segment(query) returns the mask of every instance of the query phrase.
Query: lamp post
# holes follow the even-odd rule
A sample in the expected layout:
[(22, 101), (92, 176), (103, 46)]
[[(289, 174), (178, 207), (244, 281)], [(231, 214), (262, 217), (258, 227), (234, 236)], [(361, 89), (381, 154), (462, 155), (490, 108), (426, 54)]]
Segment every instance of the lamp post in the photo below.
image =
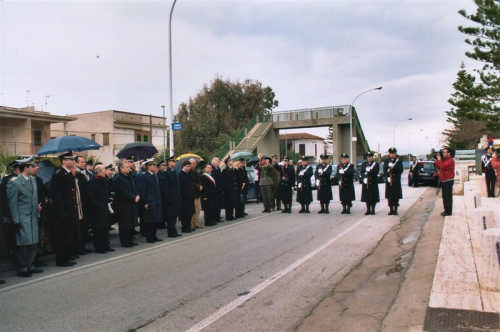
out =
[(362, 92), (357, 95), (353, 100), (350, 105), (349, 119), (350, 137), (350, 157), (356, 164), (356, 158), (352, 154), (353, 131), (352, 128), (352, 118), (353, 106), (355, 102), (360, 96), (370, 92), (378, 90), (382, 90), (383, 86), (378, 86), (380, 87), (373, 88)]
[(173, 0), (173, 2), (170, 10), (169, 23), (169, 108), (170, 106), (169, 113), (169, 147), (170, 155), (174, 155), (174, 140), (172, 127), (173, 117), (174, 119), (173, 110), (173, 96), (172, 73), (172, 20), (174, 8), (177, 0)]
[(161, 105), (160, 107), (162, 108), (163, 119), (163, 160), (166, 160), (166, 126), (165, 109), (165, 105)]

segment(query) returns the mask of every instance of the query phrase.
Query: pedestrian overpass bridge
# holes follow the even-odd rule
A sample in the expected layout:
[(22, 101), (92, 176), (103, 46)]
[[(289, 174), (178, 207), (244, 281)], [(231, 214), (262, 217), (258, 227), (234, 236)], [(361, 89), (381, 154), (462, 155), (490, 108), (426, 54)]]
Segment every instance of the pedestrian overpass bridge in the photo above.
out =
[(334, 162), (338, 162), (340, 153), (350, 153), (349, 143), (351, 139), (350, 134), (350, 112), (352, 112), (353, 139), (352, 153), (356, 158), (351, 157), (352, 161), (363, 159), (364, 154), (369, 150), (369, 145), (365, 137), (354, 107), (350, 105), (343, 105), (339, 106), (333, 106), (282, 111), (273, 112), (270, 116), (266, 116), (260, 117), (252, 128), (248, 131), (243, 139), (239, 143), (231, 142), (228, 155), (241, 151), (249, 151), (257, 154), (260, 153), (267, 155), (280, 153), (279, 129), (313, 128), (311, 127), (333, 127), (333, 158)]

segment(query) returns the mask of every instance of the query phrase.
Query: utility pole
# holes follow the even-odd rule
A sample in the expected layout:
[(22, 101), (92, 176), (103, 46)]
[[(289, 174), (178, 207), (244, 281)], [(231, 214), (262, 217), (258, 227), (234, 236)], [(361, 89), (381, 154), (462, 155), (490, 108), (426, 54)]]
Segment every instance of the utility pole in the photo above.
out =
[(163, 124), (163, 160), (166, 160), (166, 126), (165, 109), (165, 105), (161, 105), (163, 116), (163, 120), (162, 118)]

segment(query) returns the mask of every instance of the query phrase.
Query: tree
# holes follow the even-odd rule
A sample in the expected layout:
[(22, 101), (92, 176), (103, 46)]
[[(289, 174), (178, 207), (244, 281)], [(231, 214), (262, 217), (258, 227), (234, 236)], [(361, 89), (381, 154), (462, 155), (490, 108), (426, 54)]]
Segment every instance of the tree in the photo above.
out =
[(500, 132), (500, 110), (499, 106), (500, 96), (500, 31), (499, 27), (500, 21), (500, 0), (474, 0), (477, 7), (475, 14), (469, 14), (464, 10), (460, 10), (458, 13), (471, 22), (474, 26), (458, 26), (459, 31), (468, 36), (464, 41), (473, 48), (471, 51), (466, 52), (466, 56), (482, 64), (481, 68), (474, 71), (478, 74), (479, 81), (475, 86), (474, 96), (480, 98), (483, 107), (476, 108), (469, 113), (468, 117), (475, 120), (482, 119), (488, 121), (487, 126), (491, 131)]
[(452, 124), (452, 128), (448, 129), (443, 132), (447, 139), (447, 145), (455, 149), (468, 149), (473, 148), (478, 138), (482, 135), (486, 122), (482, 117), (477, 117), (478, 109), (482, 109), (484, 105), (481, 101), (481, 97), (478, 93), (475, 82), (476, 78), (471, 74), (466, 71), (464, 64), (462, 64), (461, 68), (457, 74), (457, 79), (453, 85), (454, 91), (447, 102), (452, 106), (450, 110), (446, 112), (448, 122)]
[(175, 143), (176, 154), (189, 151), (209, 157), (213, 156), (215, 152), (240, 130), (256, 115), (265, 115), (270, 113), (272, 109), (278, 106), (278, 102), (275, 98), (275, 94), (270, 87), (264, 87), (261, 82), (249, 80), (242, 82), (231, 82), (216, 76), (209, 86), (205, 85), (199, 93), (187, 103), (182, 103), (179, 107), (179, 111), (175, 121), (183, 122), (183, 130), (176, 132)]

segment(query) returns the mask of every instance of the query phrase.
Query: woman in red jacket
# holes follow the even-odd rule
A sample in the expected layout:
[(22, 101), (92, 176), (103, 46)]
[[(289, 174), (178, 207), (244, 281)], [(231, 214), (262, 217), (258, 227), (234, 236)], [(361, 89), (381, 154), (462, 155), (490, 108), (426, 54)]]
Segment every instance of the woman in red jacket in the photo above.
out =
[(493, 154), (493, 158), (492, 156), (491, 163), (492, 167), (496, 170), (497, 176), (497, 184), (500, 189), (500, 159), (497, 152), (496, 152), (494, 153)]
[(444, 210), (441, 214), (443, 216), (452, 216), (453, 196), (453, 188), (455, 173), (455, 161), (453, 157), (449, 148), (442, 149), (442, 156), (438, 152), (436, 163), (435, 161), (435, 166), (439, 171), (439, 179), (441, 184), (442, 192), (442, 198), (443, 202)]

